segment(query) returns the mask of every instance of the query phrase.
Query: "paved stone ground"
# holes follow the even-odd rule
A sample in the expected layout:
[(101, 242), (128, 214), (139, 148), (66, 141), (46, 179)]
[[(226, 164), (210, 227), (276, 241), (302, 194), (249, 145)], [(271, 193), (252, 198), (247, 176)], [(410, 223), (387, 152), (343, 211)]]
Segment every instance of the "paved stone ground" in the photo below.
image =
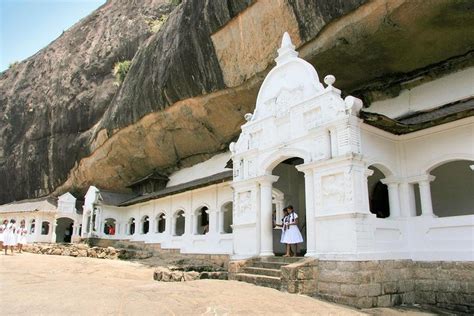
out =
[[(248, 315), (272, 315), (362, 315), (360, 311), (304, 296), (288, 294), (271, 289), (233, 281), (205, 280), (177, 283), (165, 283), (152, 281), (153, 269), (137, 263), (115, 260), (39, 255), (26, 253), (5, 256), (2, 252), (0, 256), (0, 299), (6, 315), (26, 314), (31, 315), (57, 315), (61, 314), (78, 315)], [(376, 313), (393, 315), (404, 314), (421, 314), (411, 311), (380, 309)]]

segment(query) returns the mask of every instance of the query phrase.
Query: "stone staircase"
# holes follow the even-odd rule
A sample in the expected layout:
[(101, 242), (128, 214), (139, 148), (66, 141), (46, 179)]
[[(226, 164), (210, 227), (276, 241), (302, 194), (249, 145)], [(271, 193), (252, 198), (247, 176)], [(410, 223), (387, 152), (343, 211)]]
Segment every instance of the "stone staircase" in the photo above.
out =
[(272, 288), (279, 290), (281, 290), (282, 285), (281, 278), (281, 267), (293, 263), (297, 262), (303, 259), (302, 257), (281, 257), (273, 256), (271, 257), (261, 257), (250, 260), (248, 264), (244, 267), (243, 267), (241, 272), (235, 274), (234, 278), (235, 280)]

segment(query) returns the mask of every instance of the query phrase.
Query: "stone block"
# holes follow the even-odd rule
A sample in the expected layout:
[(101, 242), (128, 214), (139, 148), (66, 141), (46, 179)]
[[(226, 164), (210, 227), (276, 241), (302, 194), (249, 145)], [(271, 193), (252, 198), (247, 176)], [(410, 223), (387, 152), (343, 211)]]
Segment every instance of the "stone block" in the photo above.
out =
[(367, 270), (369, 271), (360, 271), (356, 273), (357, 277), (357, 281), (359, 284), (372, 283), (375, 278), (376, 271), (372, 270)]
[(474, 293), (474, 282), (472, 281), (466, 282), (467, 284), (467, 292), (465, 293), (472, 294)]
[(436, 291), (437, 289), (437, 282), (434, 280), (428, 280), (424, 279), (426, 280), (417, 280), (415, 283), (415, 290), (418, 291)]
[(342, 295), (344, 296), (355, 297), (359, 296), (360, 292), (359, 285), (353, 284), (341, 284), (340, 288), (341, 294)]
[(377, 303), (377, 298), (375, 297), (361, 297), (357, 299), (357, 303), (355, 306), (359, 308), (368, 308), (375, 307)]
[(414, 291), (415, 286), (415, 282), (412, 280), (402, 280), (398, 282), (399, 290), (399, 291), (403, 293), (404, 292), (409, 292)]
[(335, 261), (319, 261), (319, 268), (321, 271), (324, 270), (332, 270), (336, 269), (337, 265), (337, 262)]
[(240, 260), (238, 261), (230, 261), (228, 264), (228, 272), (231, 273), (238, 273), (242, 272), (242, 268), (246, 265), (247, 261), (248, 260)]
[(382, 290), (383, 294), (391, 294), (398, 293), (399, 289), (398, 286), (398, 282), (394, 281), (390, 282), (387, 282), (382, 284)]
[(309, 279), (313, 279), (314, 274), (314, 270), (316, 270), (316, 268), (310, 267), (301, 267), (297, 269), (296, 276), (297, 279), (302, 280)]
[(340, 271), (359, 271), (360, 269), (360, 263), (356, 261), (340, 261), (336, 263), (336, 269)]
[(443, 272), (447, 272), (447, 277), (449, 280), (464, 281), (473, 280), (474, 270), (461, 269), (458, 269), (454, 270), (442, 270)]
[(318, 282), (318, 292), (322, 293), (323, 294), (332, 294), (339, 295), (340, 293), (340, 284), (337, 283), (321, 282), (322, 281)]
[(436, 299), (435, 292), (429, 291), (415, 291), (415, 299), (416, 303), (421, 304), (434, 304), (436, 303)]
[(402, 300), (402, 304), (405, 304), (410, 305), (415, 303), (415, 292), (413, 291), (409, 292), (406, 292), (402, 294), (401, 295)]
[[(470, 271), (474, 271), (474, 262), (472, 261), (467, 261), (463, 262), (456, 262), (456, 268), (458, 269)], [(470, 279), (468, 280), (474, 281), (474, 275), (471, 275)]]
[(415, 269), (415, 275), (414, 275), (416, 279), (433, 279), (433, 272), (435, 272), (431, 269), (423, 268), (419, 268)]
[(317, 289), (318, 284), (317, 280), (313, 280), (315, 279), (311, 280), (304, 280), (301, 284), (300, 289), (300, 293), (305, 294), (311, 294), (316, 293), (318, 288)]
[(287, 284), (287, 289), (288, 293), (298, 293), (298, 285), (299, 285), (297, 281), (288, 281)]
[(461, 283), (460, 281), (453, 281), (447, 280), (445, 281), (438, 281), (437, 284), (437, 290), (441, 292), (459, 292), (457, 293), (465, 292), (466, 288), (462, 288)]
[(387, 307), (391, 306), (391, 295), (382, 295), (377, 297), (377, 306), (380, 307)]
[(378, 296), (382, 294), (381, 284), (377, 283), (371, 283), (367, 284), (361, 284), (359, 288), (359, 296), (367, 296), (369, 297)]
[(380, 268), (380, 262), (377, 260), (374, 260), (370, 261), (363, 261), (359, 262), (360, 270), (376, 270)]
[(283, 266), (282, 268), (281, 266), (281, 276), (282, 280), (296, 280), (297, 278), (297, 269), (294, 267), (287, 266)]

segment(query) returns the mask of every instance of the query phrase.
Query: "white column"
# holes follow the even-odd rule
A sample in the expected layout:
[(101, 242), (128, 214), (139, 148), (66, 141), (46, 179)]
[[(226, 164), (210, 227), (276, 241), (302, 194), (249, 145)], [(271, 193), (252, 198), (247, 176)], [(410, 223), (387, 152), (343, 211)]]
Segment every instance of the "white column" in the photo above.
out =
[(399, 194), (400, 200), (401, 216), (406, 217), (412, 217), (416, 216), (416, 205), (415, 201), (414, 188), (413, 184), (407, 182), (403, 182), (399, 184)]
[(42, 225), (41, 218), (37, 217), (35, 217), (35, 225), (34, 238), (34, 242), (38, 242), (40, 240), (41, 232)]
[(50, 229), (51, 227), (51, 242), (54, 243), (56, 242), (56, 234), (57, 220), (55, 217), (52, 221), (51, 225)]
[(382, 179), (381, 181), (382, 183), (387, 185), (388, 187), (389, 200), (390, 214), (389, 218), (395, 218), (400, 217), (400, 209), (399, 188), (399, 184), (397, 180), (387, 177), (389, 178)]
[(265, 176), (259, 179), (260, 189), (260, 233), (261, 237), (260, 242), (260, 256), (273, 256), (273, 238), (272, 215), (272, 183), (276, 181), (279, 178), (274, 176), (268, 175), (270, 176)]
[(305, 193), (306, 215), (306, 225), (307, 251), (305, 256), (310, 257), (316, 257), (316, 246), (315, 224), (314, 219), (315, 215), (314, 196), (314, 179), (313, 170), (307, 170), (304, 172), (305, 180)]
[(220, 233), (224, 233), (224, 213), (222, 207), (218, 212), (214, 213), (218, 216), (218, 223), (217, 232)]
[(436, 178), (432, 175), (428, 175), (422, 179), (418, 181), (420, 194), (420, 199), (422, 211), (422, 216), (429, 216), (434, 217), (431, 195), (430, 186), (430, 182), (434, 180)]

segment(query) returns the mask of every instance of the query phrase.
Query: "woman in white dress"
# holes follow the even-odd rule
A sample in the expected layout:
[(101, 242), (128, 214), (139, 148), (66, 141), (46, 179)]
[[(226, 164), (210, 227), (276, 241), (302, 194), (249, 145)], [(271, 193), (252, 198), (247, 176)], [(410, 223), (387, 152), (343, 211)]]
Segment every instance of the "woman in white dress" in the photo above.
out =
[(16, 245), (16, 229), (17, 229), (16, 225), (16, 221), (12, 218), (6, 227), (6, 228), (4, 232), (4, 242), (3, 244), (6, 256), (7, 254), (8, 247), (10, 247), (10, 249), (13, 256), (13, 249)]
[(298, 227), (298, 215), (294, 211), (293, 206), (290, 205), (287, 207), (288, 211), (288, 219), (287, 228), (284, 235), (283, 242), (287, 244), (287, 250), (284, 256), (287, 257), (291, 256), (291, 245), (295, 244), (295, 251), (292, 256), (297, 256), (297, 244), (303, 242), (303, 239)]
[(1, 247), (0, 249), (3, 249), (4, 233), (5, 230), (7, 226), (8, 222), (9, 221), (5, 219), (1, 225), (0, 226), (0, 247)]
[(26, 245), (27, 241), (26, 242), (27, 234), (27, 229), (25, 225), (25, 221), (23, 220), (22, 219), (20, 226), (17, 230), (17, 236), (18, 252), (21, 253), (22, 253), (23, 246)]

